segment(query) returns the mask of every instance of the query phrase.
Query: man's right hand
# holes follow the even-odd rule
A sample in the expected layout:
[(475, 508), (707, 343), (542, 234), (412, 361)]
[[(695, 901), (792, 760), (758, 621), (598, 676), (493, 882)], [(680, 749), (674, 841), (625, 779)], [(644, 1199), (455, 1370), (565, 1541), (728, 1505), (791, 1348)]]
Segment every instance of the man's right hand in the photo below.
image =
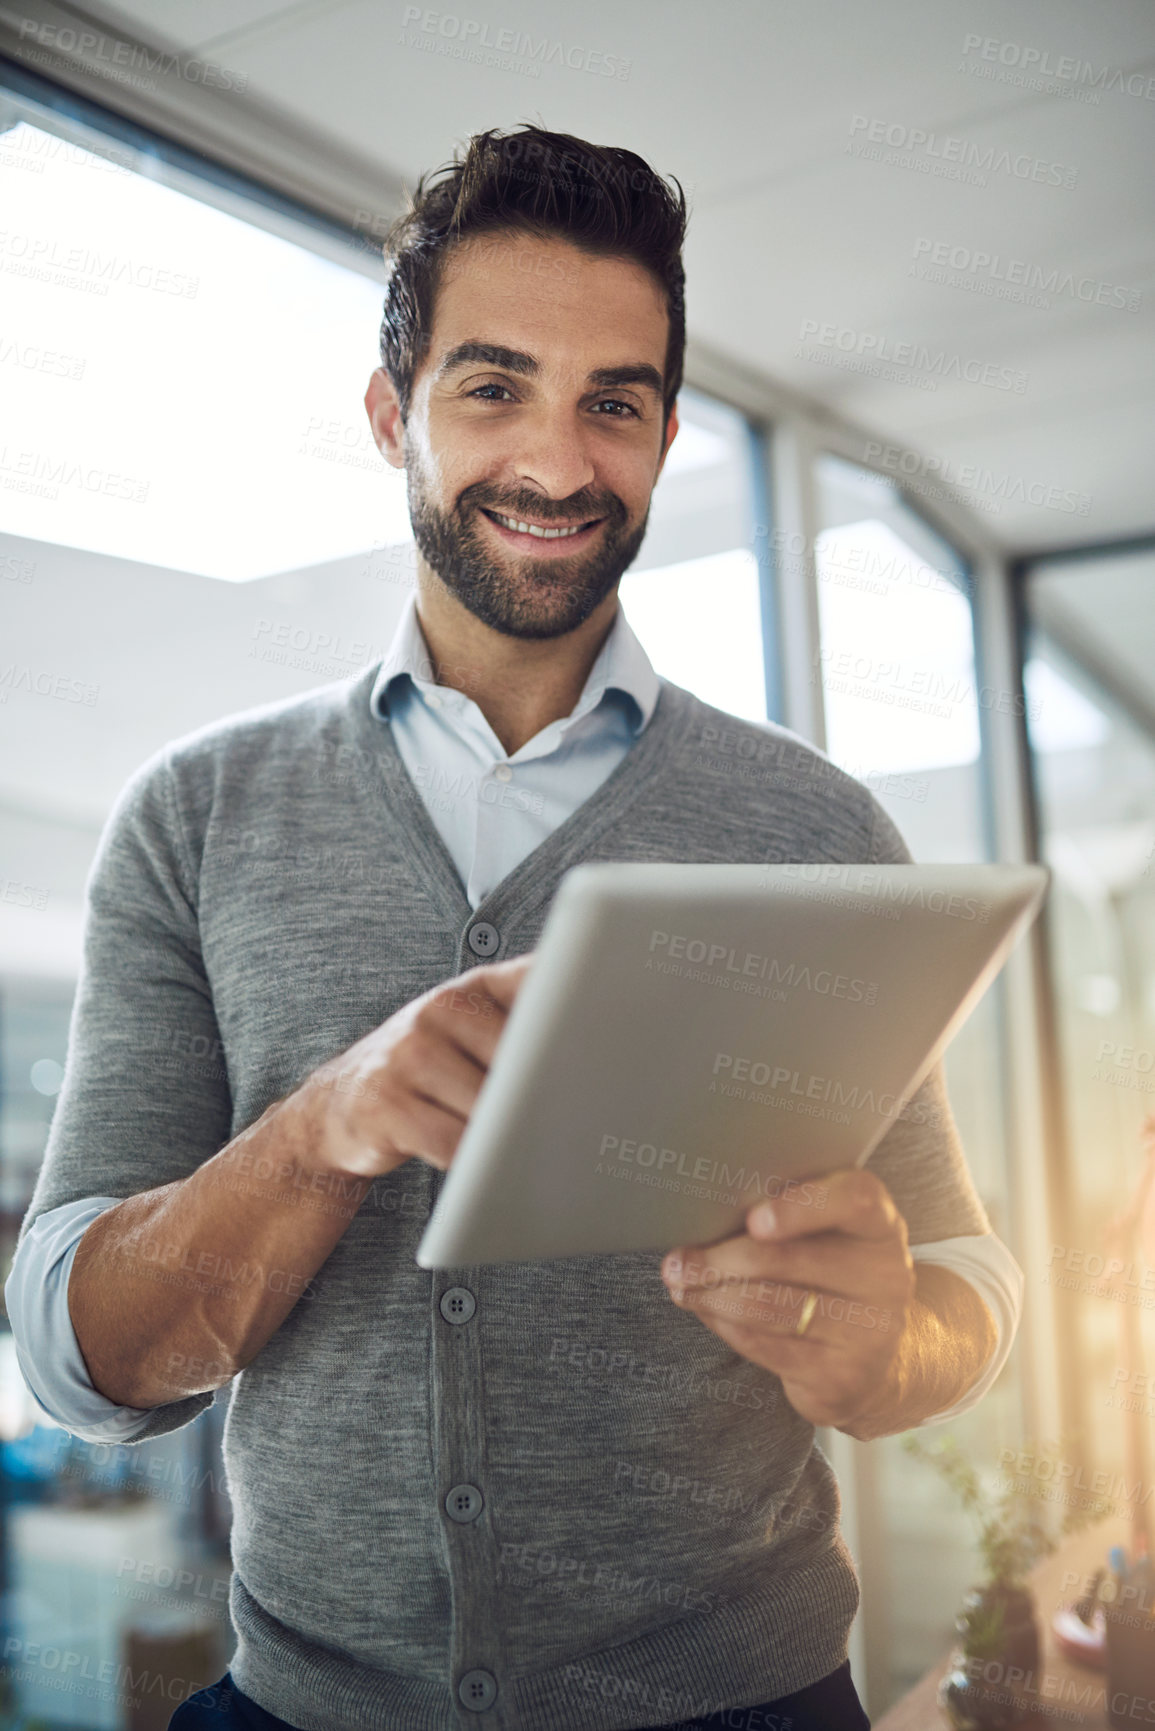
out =
[(76, 1249), (68, 1291), (71, 1318), (93, 1385), (117, 1403), (146, 1409), (221, 1385), (249, 1364), (301, 1298), (356, 1214), (372, 1180), (415, 1155), (442, 1169), (449, 1166), (532, 955), (474, 968), (414, 999), (344, 1052), (321, 1066), (187, 1177), (128, 1198), (101, 1213), (84, 1232)]
[(472, 968), (411, 1001), (337, 1057), (318, 1067), (300, 1087), (292, 1103), (299, 1109), (311, 1158), (321, 1170), (371, 1180), (416, 1155), (444, 1171), (450, 1164), (507, 1021), (509, 1010), (532, 962), (532, 954)]

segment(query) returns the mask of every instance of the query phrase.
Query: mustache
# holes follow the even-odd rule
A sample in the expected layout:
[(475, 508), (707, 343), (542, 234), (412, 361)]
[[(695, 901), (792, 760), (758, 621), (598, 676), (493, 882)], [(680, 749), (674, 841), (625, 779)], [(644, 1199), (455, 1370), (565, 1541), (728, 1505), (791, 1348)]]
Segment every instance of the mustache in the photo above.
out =
[(554, 502), (522, 496), (513, 500), (498, 500), (490, 497), (467, 493), (462, 496), (461, 507), (464, 511), (470, 505), (526, 520), (568, 523), (624, 515), (620, 502), (615, 497), (600, 503), (583, 500), (580, 496), (573, 501)]

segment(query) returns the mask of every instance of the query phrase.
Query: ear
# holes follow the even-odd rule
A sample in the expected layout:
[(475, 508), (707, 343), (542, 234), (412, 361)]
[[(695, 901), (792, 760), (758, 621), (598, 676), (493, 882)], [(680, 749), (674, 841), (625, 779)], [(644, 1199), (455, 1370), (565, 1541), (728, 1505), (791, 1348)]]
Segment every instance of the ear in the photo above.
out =
[(365, 395), (364, 402), (374, 441), (386, 460), (395, 468), (404, 469), (406, 465), (404, 446), (404, 429), (401, 419), (400, 403), (394, 386), (383, 368), (377, 368), (371, 375)]
[(655, 477), (655, 482), (662, 472), (670, 447), (676, 435), (679, 426), (676, 400), (671, 413), (665, 442)]

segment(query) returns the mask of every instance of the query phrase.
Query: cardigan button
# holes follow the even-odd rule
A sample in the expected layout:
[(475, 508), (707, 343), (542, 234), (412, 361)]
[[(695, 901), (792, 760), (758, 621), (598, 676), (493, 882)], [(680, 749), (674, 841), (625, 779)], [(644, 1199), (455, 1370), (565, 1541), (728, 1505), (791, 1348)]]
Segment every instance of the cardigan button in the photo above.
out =
[(490, 956), (495, 953), (500, 944), (500, 934), (494, 925), (485, 921), (479, 921), (470, 926), (467, 933), (467, 940), (470, 950), (477, 956)]
[(482, 1669), (474, 1669), (465, 1673), (461, 1678), (458, 1685), (459, 1698), (465, 1707), (474, 1711), (482, 1711), (491, 1706), (498, 1693), (496, 1680), (491, 1673)]
[(483, 1495), (478, 1488), (470, 1484), (460, 1484), (453, 1487), (446, 1497), (444, 1506), (449, 1517), (456, 1523), (465, 1524), (475, 1521), (480, 1514), (484, 1503)]
[(442, 1295), (439, 1302), (440, 1312), (445, 1320), (453, 1324), (462, 1324), (468, 1322), (473, 1316), (476, 1310), (476, 1299), (469, 1289), (459, 1286), (447, 1289)]

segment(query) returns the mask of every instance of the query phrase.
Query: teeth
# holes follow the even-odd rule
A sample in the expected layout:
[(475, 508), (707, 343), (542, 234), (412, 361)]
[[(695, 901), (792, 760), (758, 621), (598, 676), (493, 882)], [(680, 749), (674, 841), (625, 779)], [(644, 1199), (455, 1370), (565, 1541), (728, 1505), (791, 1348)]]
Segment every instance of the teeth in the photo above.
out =
[(570, 536), (579, 532), (583, 525), (568, 528), (544, 529), (494, 512), (493, 514), (502, 525), (521, 533), (528, 533), (539, 538), (549, 539)]

